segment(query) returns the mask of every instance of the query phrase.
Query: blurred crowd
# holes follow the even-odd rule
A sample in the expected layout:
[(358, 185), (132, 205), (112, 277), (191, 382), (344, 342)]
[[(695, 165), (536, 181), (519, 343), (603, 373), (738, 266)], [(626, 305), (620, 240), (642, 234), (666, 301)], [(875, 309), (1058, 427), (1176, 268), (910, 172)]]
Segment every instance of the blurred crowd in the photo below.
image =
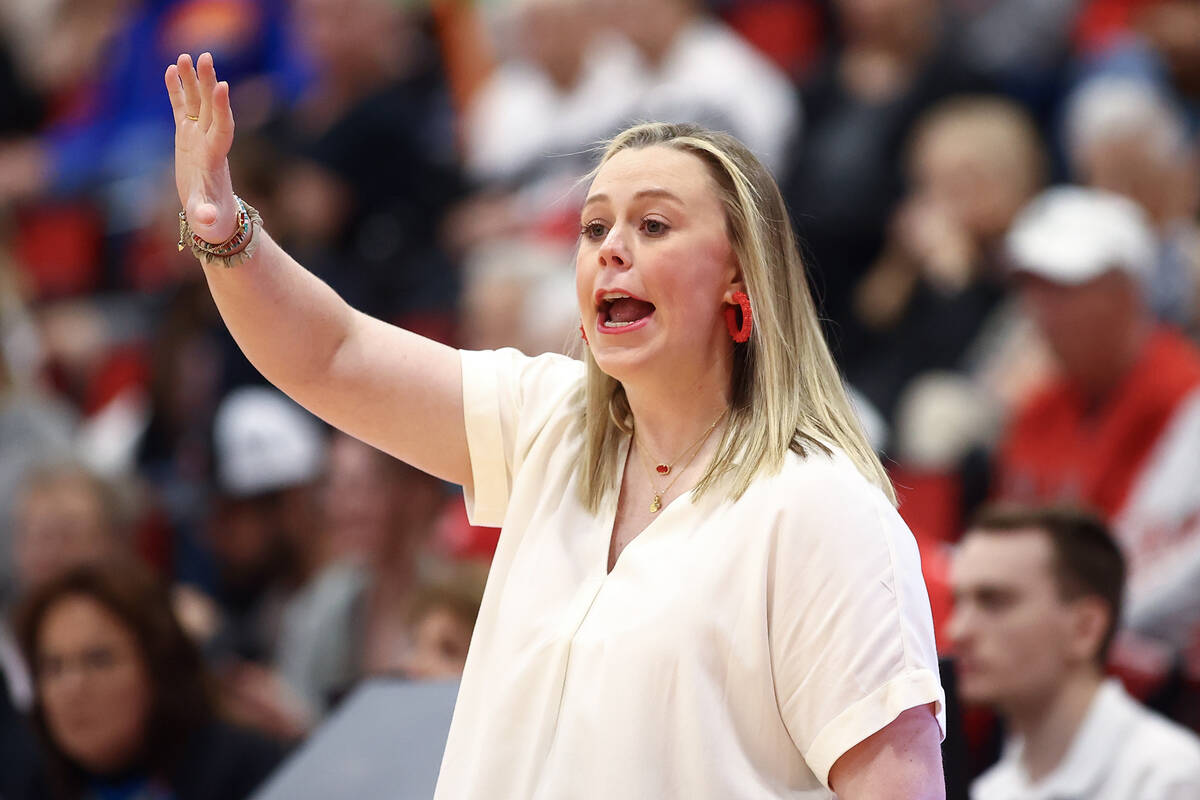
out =
[[(31, 764), (30, 770), (0, 769), (0, 797), (155, 797), (243, 797), (358, 683), (372, 676), (445, 679), (460, 673), (498, 532), (470, 527), (458, 491), (325, 426), (261, 380), (224, 329), (194, 258), (176, 248), (178, 209), (171, 169), (173, 123), (161, 76), (179, 52), (213, 52), (219, 77), (230, 82), (238, 131), (230, 161), (235, 185), (289, 252), (361, 310), (456, 346), (570, 352), (578, 339), (572, 263), (585, 177), (604, 138), (637, 120), (695, 121), (736, 134), (774, 171), (794, 219), (832, 346), (919, 541), (943, 654), (972, 646), (951, 622), (955, 546), (985, 503), (1089, 507), (1109, 524), (1128, 567), (1121, 623), (1106, 663), (1134, 696), (1186, 726), (1200, 726), (1200, 4), (1187, 0), (341, 0), (9, 0), (0, 10), (0, 605), (0, 765)], [(971, 776), (996, 757), (996, 726), (980, 709), (968, 709), (962, 772)]]

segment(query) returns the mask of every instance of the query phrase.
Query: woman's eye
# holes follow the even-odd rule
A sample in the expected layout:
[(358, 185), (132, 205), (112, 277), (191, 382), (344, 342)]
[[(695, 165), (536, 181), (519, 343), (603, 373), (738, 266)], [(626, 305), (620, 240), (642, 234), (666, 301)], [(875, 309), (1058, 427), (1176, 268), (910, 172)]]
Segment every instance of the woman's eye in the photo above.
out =
[(599, 222), (593, 222), (583, 225), (581, 233), (585, 236), (593, 240), (598, 240), (604, 237), (606, 233), (606, 228), (604, 224)]
[(668, 227), (666, 224), (659, 220), (653, 219), (648, 219), (644, 221), (643, 226), (644, 230), (649, 234), (653, 236), (658, 236), (663, 234), (667, 231)]

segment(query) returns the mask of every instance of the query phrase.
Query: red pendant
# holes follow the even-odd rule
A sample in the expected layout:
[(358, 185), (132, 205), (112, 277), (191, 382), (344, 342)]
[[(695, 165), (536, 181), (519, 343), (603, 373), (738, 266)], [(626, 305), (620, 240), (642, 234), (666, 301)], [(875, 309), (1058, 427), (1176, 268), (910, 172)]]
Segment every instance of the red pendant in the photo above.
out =
[(670, 473), (671, 467), (665, 464), (658, 464), (656, 467), (656, 471), (661, 475), (667, 475)]

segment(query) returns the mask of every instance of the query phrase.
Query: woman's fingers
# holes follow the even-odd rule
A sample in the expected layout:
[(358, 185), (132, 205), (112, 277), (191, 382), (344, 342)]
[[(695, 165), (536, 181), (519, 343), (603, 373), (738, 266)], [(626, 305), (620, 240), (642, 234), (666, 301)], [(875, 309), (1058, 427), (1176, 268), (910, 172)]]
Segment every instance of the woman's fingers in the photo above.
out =
[(198, 121), (201, 104), (200, 95), (200, 85), (190, 55), (185, 53), (180, 56), (177, 63), (185, 100), (184, 107), (186, 116)]
[(185, 99), (180, 79), (178, 67), (174, 63), (167, 68), (164, 78), (176, 125), (184, 119), (185, 111)]
[(231, 142), (234, 130), (234, 120), (230, 104), (229, 89), (229, 83), (222, 81), (216, 84), (212, 94), (212, 120), (213, 130), (226, 146)]
[(200, 90), (200, 104), (199, 123), (202, 131), (208, 131), (213, 119), (212, 95), (217, 83), (216, 75), (212, 55), (206, 51), (197, 59), (197, 71)]

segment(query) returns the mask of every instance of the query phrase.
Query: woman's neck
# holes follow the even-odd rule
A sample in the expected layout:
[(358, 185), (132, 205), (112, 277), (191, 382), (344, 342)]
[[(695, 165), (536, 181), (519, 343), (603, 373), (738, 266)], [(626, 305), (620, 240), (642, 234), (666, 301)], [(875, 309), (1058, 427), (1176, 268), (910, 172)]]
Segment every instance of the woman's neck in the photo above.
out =
[(684, 383), (660, 384), (652, 386), (624, 386), (634, 420), (634, 435), (640, 448), (659, 463), (666, 463), (680, 456), (714, 427), (729, 408), (731, 395), (728, 378), (709, 375), (702, 379)]

